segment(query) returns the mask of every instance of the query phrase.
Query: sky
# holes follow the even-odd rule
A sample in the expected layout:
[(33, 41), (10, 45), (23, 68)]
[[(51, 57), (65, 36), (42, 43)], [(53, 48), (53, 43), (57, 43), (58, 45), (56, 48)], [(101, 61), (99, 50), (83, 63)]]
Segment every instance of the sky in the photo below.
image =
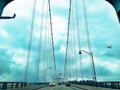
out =
[[(120, 25), (115, 11), (113, 7), (109, 3), (104, 0), (86, 0), (86, 8), (88, 24), (89, 34), (90, 34), (91, 48), (93, 53), (96, 72), (98, 82), (99, 81), (116, 81), (120, 80), (120, 53), (120, 45), (119, 41), (120, 31)], [(0, 20), (0, 76), (0, 81), (24, 81), (24, 76), (26, 63), (28, 42), (29, 38), (29, 34), (31, 29), (31, 22), (33, 6), (33, 0), (15, 0), (5, 7), (2, 16), (11, 16), (16, 13), (15, 19), (5, 20)], [(42, 18), (42, 10), (43, 0), (37, 0), (34, 29), (32, 43), (31, 55), (30, 59), (28, 77), (29, 81), (35, 81), (36, 77), (38, 52), (39, 46), (38, 47), (39, 39), (39, 34), (41, 26), (43, 27), (42, 35), (40, 40), (42, 44), (41, 43), (40, 63), (39, 68), (40, 71), (39, 80), (43, 82), (43, 73), (46, 73), (46, 80), (53, 76), (54, 68), (54, 63), (52, 55), (52, 49), (50, 29), (48, 14), (48, 7), (49, 6), (45, 6), (43, 11), (44, 13)], [(51, 0), (51, 9), (53, 29), (53, 34), (54, 44), (56, 63), (57, 72), (63, 74), (64, 68), (65, 57), (66, 49), (67, 31), (69, 4), (69, 0)], [(74, 79), (73, 69), (76, 68), (77, 72), (77, 78), (80, 79), (81, 77), (80, 70), (80, 61), (77, 54), (79, 52), (78, 41), (81, 41), (81, 50), (88, 50), (86, 42), (86, 38), (84, 20), (84, 16), (82, 4), (82, 0), (76, 0), (78, 8), (78, 18), (80, 30), (80, 37), (77, 41), (77, 35), (78, 31), (74, 28), (74, 38), (70, 32), (70, 42), (74, 47), (70, 48), (70, 52), (67, 57), (73, 57), (75, 53), (77, 57), (76, 64), (71, 62), (72, 63), (67, 64), (67, 69), (72, 79)], [(82, 68), (84, 78), (91, 78), (90, 70), (89, 55), (82, 54)], [(71, 22), (71, 33), (73, 28), (75, 23)], [(71, 17), (73, 16), (72, 20), (75, 22), (74, 18), (74, 14), (72, 14)], [(112, 45), (112, 48), (107, 48), (108, 45)], [(75, 9), (72, 9), (72, 12), (75, 12)], [(51, 69), (47, 70), (48, 67), (51, 67)], [(41, 20), (43, 20), (43, 24), (41, 24)], [(75, 47), (78, 50), (74, 50)], [(73, 45), (75, 42), (76, 46)], [(76, 52), (72, 52), (72, 50), (75, 51)], [(43, 68), (44, 61), (45, 64)], [(46, 61), (43, 60), (46, 59)], [(74, 8), (74, 3), (73, 6)], [(46, 1), (45, 4), (46, 5)], [(46, 72), (45, 71), (46, 68)]]

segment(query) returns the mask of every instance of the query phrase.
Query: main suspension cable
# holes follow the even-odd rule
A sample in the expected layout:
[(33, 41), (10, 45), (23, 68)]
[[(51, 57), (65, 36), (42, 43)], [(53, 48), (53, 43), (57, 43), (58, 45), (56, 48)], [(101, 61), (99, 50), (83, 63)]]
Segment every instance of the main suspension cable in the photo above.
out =
[(57, 75), (56, 64), (55, 53), (54, 46), (53, 33), (52, 23), (51, 10), (51, 5), (50, 0), (48, 0), (49, 10), (50, 23), (51, 32), (52, 42), (53, 55), (54, 63), (55, 71), (55, 75), (57, 79)]
[(69, 37), (70, 25), (71, 12), (71, 4), (72, 0), (70, 0), (69, 11), (68, 24), (67, 32), (67, 36), (66, 49), (65, 61), (64, 72), (64, 79), (66, 75), (66, 66), (68, 53), (68, 45)]

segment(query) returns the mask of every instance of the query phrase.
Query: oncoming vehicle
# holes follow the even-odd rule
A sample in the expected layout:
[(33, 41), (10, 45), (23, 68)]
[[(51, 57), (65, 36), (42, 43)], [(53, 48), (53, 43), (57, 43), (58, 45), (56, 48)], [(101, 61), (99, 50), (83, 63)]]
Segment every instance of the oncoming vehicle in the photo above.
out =
[(54, 82), (50, 82), (49, 85), (50, 86), (55, 86), (55, 83)]

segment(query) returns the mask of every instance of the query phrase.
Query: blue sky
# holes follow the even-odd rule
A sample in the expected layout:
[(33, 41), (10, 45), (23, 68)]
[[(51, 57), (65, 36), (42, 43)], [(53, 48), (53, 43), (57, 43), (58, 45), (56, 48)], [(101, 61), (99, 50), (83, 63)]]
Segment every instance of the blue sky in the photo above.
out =
[[(120, 35), (120, 25), (118, 21), (117, 16), (114, 9), (109, 3), (104, 0), (86, 0), (86, 4), (88, 21), (89, 33), (90, 33), (91, 45), (94, 56), (96, 71), (98, 81), (106, 81), (120, 80), (120, 64), (120, 53), (119, 55), (120, 49), (119, 37)], [(15, 19), (7, 20), (0, 20), (0, 74), (0, 80), (3, 81), (22, 81), (24, 78), (25, 65), (26, 61), (27, 53), (28, 41), (30, 30), (32, 12), (33, 0), (29, 1), (30, 0), (16, 0), (12, 2), (4, 9), (3, 16), (6, 15), (10, 16), (16, 13), (16, 16), (17, 15)], [(66, 46), (66, 36), (67, 30), (68, 14), (69, 0), (51, 0), (52, 19), (53, 25), (53, 29), (55, 49), (56, 61), (57, 71), (61, 73), (62, 71), (63, 73), (64, 66), (64, 62)], [(38, 48), (39, 31), (41, 26), (40, 24), (41, 20), (42, 6), (42, 0), (37, 0), (36, 14), (35, 19), (35, 24), (33, 38), (32, 46), (30, 63), (29, 72), (29, 77), (28, 77), (30, 81), (35, 81), (36, 69), (36, 63)], [(40, 80), (42, 80), (43, 76), (44, 69), (43, 66), (43, 54), (47, 54), (50, 59), (53, 57), (50, 57), (50, 52), (49, 54), (47, 53), (51, 51), (51, 46), (50, 42), (48, 38), (50, 38), (50, 31), (47, 32), (46, 41), (45, 40), (45, 32), (46, 26), (45, 22), (49, 23), (49, 19), (44, 16), (43, 21), (44, 22), (43, 27), (42, 40), (41, 38), (43, 53), (41, 53), (40, 74)], [(86, 41), (85, 28), (83, 14), (84, 16), (82, 4), (82, 0), (78, 0), (77, 4), (79, 9), (78, 10), (79, 24), (81, 32), (80, 34), (81, 38), (81, 49), (86, 50), (88, 50), (86, 46)], [(89, 56), (83, 53), (82, 57), (84, 78), (88, 78), (90, 74)], [(78, 68), (77, 69), (77, 75), (80, 80), (81, 77), (80, 72), (80, 68), (79, 59), (75, 62), (77, 62), (76, 66), (74, 67), (74, 63), (68, 65), (68, 71), (71, 70), (69, 73), (71, 74), (71, 78), (74, 78), (72, 74), (74, 71), (72, 72), (73, 68)], [(42, 15), (49, 15), (45, 13), (48, 13), (47, 7), (44, 8), (44, 14)], [(52, 71), (48, 70), (47, 74), (50, 73), (50, 75), (46, 75), (48, 80)], [(53, 68), (53, 61), (51, 61), (49, 65)], [(107, 48), (107, 45), (112, 45), (111, 49)], [(78, 44), (76, 39), (75, 43)], [(67, 54), (71, 56), (68, 57), (72, 57), (70, 54)], [(48, 44), (46, 46), (46, 43), (50, 43)], [(48, 27), (46, 28), (49, 28), (49, 24)], [(47, 49), (44, 48), (46, 47)]]

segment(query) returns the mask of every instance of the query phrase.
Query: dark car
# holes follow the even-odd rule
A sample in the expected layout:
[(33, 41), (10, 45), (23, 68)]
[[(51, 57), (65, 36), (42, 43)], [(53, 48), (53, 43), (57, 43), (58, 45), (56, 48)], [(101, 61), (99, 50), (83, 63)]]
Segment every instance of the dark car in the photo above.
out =
[(63, 83), (58, 83), (58, 85), (61, 85)]
[(69, 86), (70, 87), (71, 86), (70, 83), (65, 83), (65, 86)]

